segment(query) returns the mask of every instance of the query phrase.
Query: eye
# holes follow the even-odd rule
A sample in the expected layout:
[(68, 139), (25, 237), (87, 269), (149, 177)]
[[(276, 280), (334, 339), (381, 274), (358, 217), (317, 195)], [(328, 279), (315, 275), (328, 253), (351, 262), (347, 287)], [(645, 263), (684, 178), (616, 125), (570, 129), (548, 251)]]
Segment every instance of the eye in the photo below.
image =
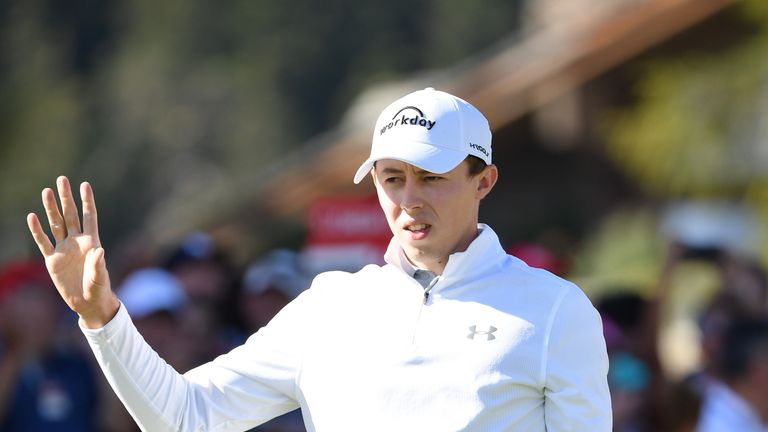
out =
[(384, 178), (384, 180), (385, 183), (396, 183), (400, 181), (402, 179), (399, 177), (388, 177)]
[(439, 180), (443, 179), (441, 178), (443, 177), (431, 175), (433, 176), (426, 176), (425, 175), (424, 180), (430, 182)]

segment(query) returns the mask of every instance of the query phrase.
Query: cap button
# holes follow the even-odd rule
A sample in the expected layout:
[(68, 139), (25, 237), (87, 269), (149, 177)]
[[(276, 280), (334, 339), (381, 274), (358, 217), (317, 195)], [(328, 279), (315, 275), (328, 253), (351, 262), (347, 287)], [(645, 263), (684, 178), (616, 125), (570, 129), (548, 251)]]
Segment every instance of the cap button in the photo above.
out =
[(432, 91), (436, 90), (432, 87), (427, 87), (423, 90)]

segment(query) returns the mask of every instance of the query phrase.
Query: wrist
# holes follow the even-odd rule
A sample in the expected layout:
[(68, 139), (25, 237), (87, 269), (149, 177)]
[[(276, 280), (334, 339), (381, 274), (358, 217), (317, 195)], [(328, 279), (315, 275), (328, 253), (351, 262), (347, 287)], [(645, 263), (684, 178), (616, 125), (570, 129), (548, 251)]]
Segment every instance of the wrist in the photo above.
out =
[(85, 328), (90, 329), (98, 329), (107, 325), (116, 315), (120, 307), (120, 303), (114, 293), (109, 293), (111, 294), (108, 299), (106, 299), (103, 306), (87, 314), (79, 314), (80, 325)]

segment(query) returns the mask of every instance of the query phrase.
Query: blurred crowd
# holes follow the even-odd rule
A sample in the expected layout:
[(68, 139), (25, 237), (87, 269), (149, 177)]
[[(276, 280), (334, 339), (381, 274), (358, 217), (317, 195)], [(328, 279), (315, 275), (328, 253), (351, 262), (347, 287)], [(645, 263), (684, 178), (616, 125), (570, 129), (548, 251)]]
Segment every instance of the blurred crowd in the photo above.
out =
[[(669, 248), (654, 296), (647, 299), (631, 290), (620, 290), (599, 300), (596, 305), (603, 318), (604, 330), (610, 358), (609, 384), (612, 397), (616, 431), (697, 431), (704, 432), (727, 431), (768, 431), (768, 333), (768, 285), (764, 268), (752, 259), (723, 249), (694, 247), (673, 243)], [(679, 275), (690, 270), (715, 274), (716, 287), (699, 298), (697, 307), (681, 303), (681, 299), (693, 299), (675, 291), (695, 290), (692, 278)], [(687, 367), (680, 368), (674, 361), (675, 352), (679, 356), (688, 358)]]
[[(296, 253), (288, 250), (275, 250), (239, 270), (207, 234), (193, 233), (186, 237), (178, 246), (156, 258), (148, 258), (142, 253), (132, 253), (111, 269), (113, 288), (146, 341), (176, 370), (184, 372), (242, 344), (310, 283)], [(0, 265), (0, 432), (80, 431), (131, 432), (139, 430), (104, 379), (77, 325), (77, 318), (59, 297), (41, 260), (21, 260)], [(300, 413), (296, 410), (253, 430), (261, 432), (292, 432), (305, 431)]]
[[(764, 269), (755, 260), (717, 248), (693, 248), (671, 243), (653, 296), (643, 295), (635, 287), (617, 288), (592, 299), (602, 317), (610, 361), (609, 381), (613, 403), (615, 432), (659, 431), (765, 431), (768, 406), (768, 280)], [(250, 335), (268, 322), (283, 306), (309, 286), (312, 277), (297, 252), (277, 249), (239, 269), (206, 233), (192, 233), (171, 250), (156, 258), (121, 262), (112, 267), (113, 287), (143, 336), (168, 363), (183, 373), (245, 342)], [(103, 378), (77, 326), (76, 316), (60, 301), (41, 261), (21, 260), (0, 265), (0, 432), (85, 431), (127, 432), (138, 430)], [(681, 304), (677, 291), (687, 290), (680, 271), (701, 268), (705, 267), (716, 276), (717, 286), (694, 306)], [(531, 264), (560, 274), (566, 271), (562, 261), (538, 245), (516, 245), (509, 250)], [(291, 432), (304, 430), (300, 413), (296, 410), (253, 430), (264, 432)], [(669, 336), (683, 357), (690, 359), (687, 369), (678, 367), (659, 350)]]

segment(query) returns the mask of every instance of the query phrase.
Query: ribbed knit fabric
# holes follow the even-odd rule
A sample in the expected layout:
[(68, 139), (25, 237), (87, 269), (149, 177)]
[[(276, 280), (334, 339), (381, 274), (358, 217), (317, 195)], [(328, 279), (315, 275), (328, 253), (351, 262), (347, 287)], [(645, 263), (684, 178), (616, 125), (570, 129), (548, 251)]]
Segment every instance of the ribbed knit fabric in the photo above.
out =
[(134, 328), (124, 306), (105, 328), (83, 331), (111, 385), (144, 431), (243, 431), (299, 406), (309, 431), (563, 431), (606, 432), (611, 430), (611, 409), (606, 377), (608, 365), (600, 318), (585, 295), (572, 284), (505, 254), (491, 228), (480, 224), (481, 233), (465, 252), (451, 255), (443, 273), (429, 284), (429, 301), (425, 301), (424, 288), (403, 267), (398, 246), (393, 241), (386, 255), (387, 266), (369, 266), (356, 273), (332, 272), (319, 275), (309, 288), (239, 348), (183, 375), (177, 374), (148, 347)]

